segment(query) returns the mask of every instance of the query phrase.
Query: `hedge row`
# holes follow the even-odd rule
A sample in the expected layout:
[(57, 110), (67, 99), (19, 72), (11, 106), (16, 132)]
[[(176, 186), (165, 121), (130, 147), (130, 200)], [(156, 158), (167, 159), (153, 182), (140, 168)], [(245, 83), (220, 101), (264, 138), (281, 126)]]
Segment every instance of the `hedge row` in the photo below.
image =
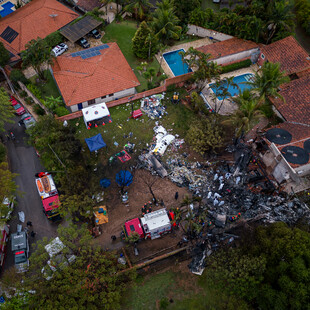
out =
[(237, 70), (243, 68), (245, 68), (251, 66), (252, 63), (250, 59), (248, 59), (239, 62), (224, 66), (222, 66), (222, 73), (226, 73)]
[(295, 0), (295, 8), (298, 21), (307, 33), (308, 34), (310, 35), (310, 4), (309, 0)]

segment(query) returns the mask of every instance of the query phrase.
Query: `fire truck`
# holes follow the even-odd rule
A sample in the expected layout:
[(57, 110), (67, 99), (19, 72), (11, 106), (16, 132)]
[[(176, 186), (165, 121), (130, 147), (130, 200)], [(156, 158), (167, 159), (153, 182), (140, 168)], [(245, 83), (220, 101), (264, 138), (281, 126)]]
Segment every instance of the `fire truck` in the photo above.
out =
[(1, 233), (0, 240), (0, 272), (2, 268), (3, 267), (6, 254), (6, 249), (9, 233), (9, 225), (4, 224), (0, 224), (0, 235)]
[(123, 236), (128, 237), (134, 232), (138, 233), (141, 239), (155, 239), (160, 237), (164, 234), (170, 232), (172, 227), (168, 214), (165, 208), (145, 214), (142, 218), (135, 218), (131, 220), (127, 221), (123, 227)]
[(37, 189), (42, 201), (43, 207), (43, 211), (49, 220), (53, 221), (57, 221), (61, 219), (58, 209), (60, 205), (60, 203), (57, 189), (54, 182), (51, 174), (47, 172), (41, 172), (36, 174), (36, 178), (35, 180)]

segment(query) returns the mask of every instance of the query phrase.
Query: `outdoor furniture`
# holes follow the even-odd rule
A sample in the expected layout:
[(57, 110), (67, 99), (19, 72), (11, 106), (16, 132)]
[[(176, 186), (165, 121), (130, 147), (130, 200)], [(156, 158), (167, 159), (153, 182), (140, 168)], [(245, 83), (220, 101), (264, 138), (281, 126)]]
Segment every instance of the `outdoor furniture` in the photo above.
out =
[(139, 109), (134, 111), (133, 110), (132, 117), (132, 118), (136, 119), (142, 116), (143, 114), (141, 110)]

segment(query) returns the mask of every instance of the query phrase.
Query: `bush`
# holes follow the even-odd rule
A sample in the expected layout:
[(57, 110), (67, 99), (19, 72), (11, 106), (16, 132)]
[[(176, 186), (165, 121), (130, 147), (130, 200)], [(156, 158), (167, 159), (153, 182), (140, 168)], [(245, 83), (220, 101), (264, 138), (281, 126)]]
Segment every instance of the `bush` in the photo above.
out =
[(222, 73), (226, 73), (237, 70), (239, 69), (248, 67), (252, 65), (252, 63), (250, 59), (246, 59), (248, 60), (245, 60), (235, 63), (225, 66), (222, 66)]
[(6, 154), (6, 150), (5, 146), (1, 143), (0, 144), (0, 162), (3, 162), (5, 160)]
[(54, 111), (55, 114), (60, 117), (61, 116), (63, 116), (69, 114), (69, 112), (66, 108), (62, 106), (59, 106), (55, 108)]
[(25, 100), (27, 104), (32, 105), (34, 102), (35, 101), (31, 98), (33, 97), (26, 97)]
[(27, 86), (28, 90), (30, 90), (35, 97), (41, 101), (43, 101), (42, 95), (40, 89), (36, 86), (32, 84), (28, 84)]
[(25, 84), (27, 84), (29, 82), (27, 78), (26, 78), (21, 70), (17, 69), (13, 69), (10, 74), (10, 78), (14, 85), (17, 86), (18, 84), (17, 82), (19, 81)]
[(295, 0), (295, 7), (297, 18), (298, 21), (307, 33), (308, 34), (310, 35), (310, 2), (307, 0)]
[(34, 110), (37, 115), (41, 115), (41, 116), (45, 115), (45, 110), (39, 106), (37, 103), (34, 107)]
[(176, 88), (175, 84), (170, 84), (172, 85), (167, 86), (167, 92), (172, 92), (176, 90)]
[(27, 96), (27, 92), (23, 90), (18, 94), (23, 98)]
[(50, 34), (44, 39), (47, 45), (51, 48), (52, 48), (57, 45), (63, 41), (63, 36), (59, 33), (61, 32), (58, 31), (54, 32)]

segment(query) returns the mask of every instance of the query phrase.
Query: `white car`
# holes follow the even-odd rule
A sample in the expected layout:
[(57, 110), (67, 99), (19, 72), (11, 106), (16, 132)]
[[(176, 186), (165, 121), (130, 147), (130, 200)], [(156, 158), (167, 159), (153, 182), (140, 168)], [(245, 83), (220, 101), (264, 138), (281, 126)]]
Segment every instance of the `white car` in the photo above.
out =
[(64, 53), (64, 52), (68, 50), (68, 46), (64, 43), (60, 43), (59, 45), (55, 46), (52, 50), (52, 51), (56, 57)]

